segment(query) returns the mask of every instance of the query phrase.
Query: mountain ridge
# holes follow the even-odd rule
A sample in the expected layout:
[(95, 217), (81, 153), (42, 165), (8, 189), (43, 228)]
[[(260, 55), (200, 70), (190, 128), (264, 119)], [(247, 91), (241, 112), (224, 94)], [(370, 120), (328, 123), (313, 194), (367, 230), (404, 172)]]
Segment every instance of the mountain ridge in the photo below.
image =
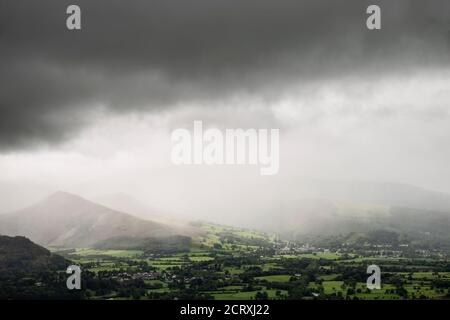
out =
[(0, 215), (0, 234), (25, 236), (37, 243), (45, 246), (66, 247), (84, 247), (93, 245), (99, 241), (118, 236), (143, 237), (154, 237), (174, 235), (176, 233), (172, 227), (148, 220), (143, 220), (126, 213), (111, 209), (95, 203), (77, 195), (61, 191), (58, 191), (29, 207), (10, 213)]

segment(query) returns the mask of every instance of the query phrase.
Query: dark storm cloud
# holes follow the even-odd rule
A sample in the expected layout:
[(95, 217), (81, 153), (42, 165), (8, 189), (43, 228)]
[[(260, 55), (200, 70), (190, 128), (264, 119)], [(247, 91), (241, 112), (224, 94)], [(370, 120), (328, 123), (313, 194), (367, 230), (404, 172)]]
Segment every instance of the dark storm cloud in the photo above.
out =
[[(417, 1), (259, 0), (172, 0), (114, 1), (110, 0), (68, 1), (42, 1), (0, 0), (0, 149), (7, 150), (25, 148), (40, 142), (55, 143), (67, 139), (92, 119), (91, 111), (100, 106), (114, 112), (124, 112), (163, 108), (187, 101), (218, 99), (238, 91), (245, 91), (270, 96), (289, 83), (352, 74), (370, 75), (381, 72), (399, 72), (410, 67), (437, 67), (448, 64), (450, 33), (450, 4), (448, 0)], [(366, 9), (369, 4), (379, 4), (382, 8), (382, 31), (368, 31), (365, 26)], [(68, 4), (79, 4), (82, 10), (82, 31), (68, 31), (65, 26), (66, 11)]]

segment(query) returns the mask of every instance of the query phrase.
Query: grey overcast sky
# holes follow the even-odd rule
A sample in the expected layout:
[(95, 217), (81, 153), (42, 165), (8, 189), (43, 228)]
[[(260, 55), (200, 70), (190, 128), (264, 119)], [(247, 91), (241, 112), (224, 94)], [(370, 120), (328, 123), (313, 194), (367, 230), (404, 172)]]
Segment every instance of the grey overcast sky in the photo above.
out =
[[(282, 89), (294, 82), (301, 83), (352, 75), (366, 79), (383, 74), (404, 74), (418, 68), (448, 67), (450, 38), (450, 2), (445, 0), (422, 1), (418, 0), (379, 1), (291, 0), (193, 0), (185, 1), (163, 0), (135, 0), (131, 1), (103, 0), (75, 1), (82, 8), (82, 31), (70, 32), (65, 28), (65, 8), (74, 1), (20, 1), (0, 0), (0, 104), (2, 115), (0, 119), (0, 148), (7, 151), (28, 148), (40, 143), (58, 143), (72, 138), (74, 134), (93, 121), (93, 112), (98, 107), (110, 112), (124, 112), (161, 110), (192, 101), (216, 101), (240, 92), (255, 94), (266, 99), (276, 99)], [(382, 32), (368, 31), (365, 24), (367, 6), (373, 2), (382, 6)]]
[[(114, 191), (134, 193), (175, 211), (200, 209), (190, 204), (209, 199), (211, 206), (217, 208), (241, 186), (248, 197), (247, 211), (260, 210), (264, 204), (255, 205), (261, 194), (277, 195), (278, 189), (267, 181), (286, 178), (294, 190), (299, 182), (291, 177), (309, 176), (331, 179), (394, 181), (450, 192), (450, 22), (450, 0), (398, 0), (394, 1), (336, 0), (89, 0), (65, 1), (0, 0), (0, 190), (10, 190), (0, 206), (9, 209), (19, 205), (27, 193), (39, 196), (56, 188), (90, 194)], [(281, 128), (282, 140), (280, 177), (267, 178), (263, 184), (254, 169), (207, 168), (199, 169), (172, 167), (167, 161), (170, 150), (170, 129), (190, 126), (195, 118), (212, 126)], [(66, 7), (77, 3), (82, 9), (82, 31), (66, 30)], [(382, 8), (382, 30), (371, 31), (366, 28), (366, 7), (375, 3)], [(222, 187), (211, 191), (211, 183), (217, 182)]]

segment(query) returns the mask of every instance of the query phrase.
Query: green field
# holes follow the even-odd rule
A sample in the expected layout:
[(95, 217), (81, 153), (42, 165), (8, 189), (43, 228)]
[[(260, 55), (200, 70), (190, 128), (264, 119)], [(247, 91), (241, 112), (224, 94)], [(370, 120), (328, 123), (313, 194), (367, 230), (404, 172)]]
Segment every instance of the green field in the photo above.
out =
[(292, 276), (290, 275), (272, 275), (268, 276), (256, 277), (255, 279), (261, 280), (265, 280), (271, 282), (288, 282), (289, 280)]
[(254, 299), (257, 293), (260, 292), (265, 292), (269, 295), (267, 296), (272, 299), (277, 298), (277, 291), (279, 292), (279, 294), (285, 295), (287, 292), (283, 290), (265, 290), (261, 290), (259, 291), (241, 292), (237, 291), (219, 292), (221, 293), (214, 292), (210, 292), (216, 300), (250, 300)]
[(75, 255), (88, 257), (93, 256), (107, 256), (121, 258), (134, 258), (139, 256), (142, 255), (143, 251), (139, 250), (100, 250), (88, 248), (85, 248), (81, 249), (76, 249)]

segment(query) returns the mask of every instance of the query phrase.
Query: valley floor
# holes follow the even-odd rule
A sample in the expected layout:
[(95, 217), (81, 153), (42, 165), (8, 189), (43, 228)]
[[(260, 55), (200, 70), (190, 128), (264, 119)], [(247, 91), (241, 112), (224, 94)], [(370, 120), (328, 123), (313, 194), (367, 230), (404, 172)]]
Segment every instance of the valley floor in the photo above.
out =
[[(81, 266), (82, 270), (85, 297), (91, 299), (204, 299), (233, 300), (271, 299), (450, 299), (450, 260), (445, 252), (414, 251), (402, 249), (383, 248), (379, 246), (362, 249), (349, 246), (342, 248), (319, 248), (282, 241), (273, 235), (253, 231), (207, 224), (202, 224), (206, 235), (194, 240), (189, 251), (151, 253), (144, 250), (108, 250), (82, 249), (59, 251), (67, 258)], [(367, 265), (377, 264), (381, 270), (381, 289), (368, 289), (365, 281), (370, 276), (366, 273)]]

